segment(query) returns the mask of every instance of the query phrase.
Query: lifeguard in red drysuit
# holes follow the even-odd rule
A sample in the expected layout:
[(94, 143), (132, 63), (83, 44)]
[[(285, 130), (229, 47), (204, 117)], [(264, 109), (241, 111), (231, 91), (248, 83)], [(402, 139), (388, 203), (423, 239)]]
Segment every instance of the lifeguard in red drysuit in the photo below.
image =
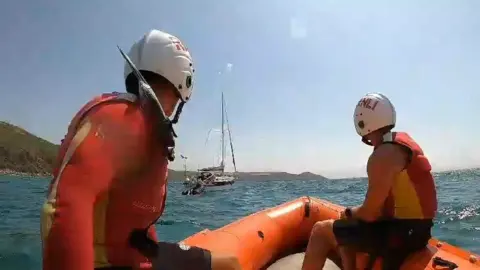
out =
[[(154, 225), (150, 226), (163, 212), (166, 198), (168, 163), (171, 154), (169, 150), (173, 143), (171, 126), (164, 124), (158, 105), (142, 91), (130, 66), (126, 65), (125, 72), (126, 93), (103, 94), (86, 104), (75, 116), (61, 145), (53, 179), (49, 187), (47, 199), (41, 211), (41, 231), (43, 246), (43, 270), (147, 269), (239, 269), (237, 259), (226, 255), (211, 254), (208, 250), (192, 247), (187, 250), (181, 249), (177, 244), (157, 243)], [(194, 70), (191, 55), (179, 39), (165, 32), (152, 30), (132, 46), (129, 56), (153, 90), (166, 116), (178, 118), (183, 104), (187, 102), (192, 92)], [(153, 251), (137, 246), (138, 232), (147, 231), (144, 241), (155, 243)]]

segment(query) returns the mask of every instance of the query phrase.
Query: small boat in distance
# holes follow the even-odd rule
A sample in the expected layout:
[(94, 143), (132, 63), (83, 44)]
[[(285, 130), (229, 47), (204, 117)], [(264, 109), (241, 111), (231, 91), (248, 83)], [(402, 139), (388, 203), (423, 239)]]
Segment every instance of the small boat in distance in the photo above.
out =
[[(237, 173), (235, 158), (230, 126), (229, 125), (227, 113), (225, 108), (225, 104), (223, 92), (222, 93), (222, 99), (221, 134), (221, 161), (219, 166), (217, 166), (199, 169), (198, 172), (190, 182), (195, 182), (198, 180), (202, 181), (207, 189), (214, 190), (229, 188), (233, 185), (238, 178)], [(228, 133), (231, 153), (234, 170), (234, 172), (225, 172), (225, 158), (226, 154), (225, 135), (225, 123)]]
[(193, 185), (187, 186), (187, 189), (183, 191), (182, 190), (182, 195), (200, 195), (204, 193), (205, 191), (205, 186), (202, 181), (198, 181)]

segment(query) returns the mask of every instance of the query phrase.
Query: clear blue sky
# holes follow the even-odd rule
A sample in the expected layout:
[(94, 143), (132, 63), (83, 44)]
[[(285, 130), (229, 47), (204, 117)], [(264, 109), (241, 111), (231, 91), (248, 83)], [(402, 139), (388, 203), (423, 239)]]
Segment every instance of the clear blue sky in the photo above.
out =
[[(178, 36), (187, 44), (196, 62), (196, 86), (191, 102), (187, 104), (177, 129), (179, 135), (177, 151), (189, 156), (189, 168), (212, 165), (214, 152), (218, 153), (218, 134), (214, 134), (206, 147), (205, 140), (209, 129), (220, 126), (220, 91), (225, 91), (239, 169), (245, 171), (310, 171), (331, 176), (363, 175), (365, 163), (371, 149), (361, 143), (355, 132), (352, 119), (353, 109), (359, 98), (366, 92), (379, 91), (389, 96), (397, 108), (399, 130), (408, 131), (421, 144), (437, 170), (480, 165), (480, 142), (478, 138), (480, 107), (480, 1), (351, 1), (221, 0), (132, 1), (116, 0), (88, 1), (10, 1), (3, 4), (0, 13), (0, 92), (0, 118), (19, 125), (40, 136), (57, 143), (62, 139), (72, 115), (88, 100), (99, 93), (123, 89), (123, 61), (116, 48), (117, 43), (127, 51), (132, 43), (152, 28), (162, 29)], [(171, 168), (182, 168), (182, 162), (179, 157)]]

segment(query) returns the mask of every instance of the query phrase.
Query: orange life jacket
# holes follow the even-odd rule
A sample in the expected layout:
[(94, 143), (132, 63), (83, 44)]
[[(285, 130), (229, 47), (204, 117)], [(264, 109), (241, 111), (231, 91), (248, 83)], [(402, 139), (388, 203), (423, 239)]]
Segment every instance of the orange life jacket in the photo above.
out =
[(431, 173), (431, 167), (430, 163), (420, 147), (407, 133), (401, 132), (393, 132), (391, 140), (384, 141), (384, 143), (392, 143), (404, 146), (411, 150), (411, 157), (410, 161), (403, 171), (398, 174), (391, 191), (386, 200), (384, 210), (384, 214), (388, 217), (399, 219), (434, 219), (437, 209), (437, 202), (436, 189), (433, 176)]

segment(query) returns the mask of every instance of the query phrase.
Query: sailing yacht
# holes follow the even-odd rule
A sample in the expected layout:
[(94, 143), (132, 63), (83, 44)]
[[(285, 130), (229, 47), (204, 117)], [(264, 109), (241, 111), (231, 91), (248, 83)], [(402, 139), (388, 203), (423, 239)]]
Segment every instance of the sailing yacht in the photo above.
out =
[[(237, 172), (232, 140), (230, 127), (229, 125), (228, 118), (225, 106), (224, 96), (222, 91), (222, 102), (221, 135), (221, 161), (219, 166), (217, 166), (199, 169), (197, 174), (194, 179), (198, 181), (199, 179), (207, 189), (222, 189), (231, 187), (235, 182), (238, 177)], [(225, 123), (228, 133), (231, 153), (233, 162), (234, 172), (225, 172), (225, 158), (226, 154), (225, 135)]]
[(187, 163), (188, 157), (183, 155), (180, 155), (181, 158), (184, 162), (184, 176), (185, 178), (183, 184), (185, 186), (190, 186), (192, 184), (192, 180), (187, 175)]

